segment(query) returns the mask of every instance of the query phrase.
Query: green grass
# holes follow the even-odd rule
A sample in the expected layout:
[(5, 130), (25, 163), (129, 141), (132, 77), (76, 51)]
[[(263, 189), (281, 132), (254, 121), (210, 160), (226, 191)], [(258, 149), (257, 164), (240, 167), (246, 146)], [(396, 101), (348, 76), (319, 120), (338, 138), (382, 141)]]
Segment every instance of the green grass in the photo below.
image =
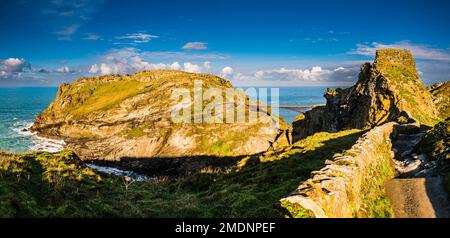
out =
[[(121, 178), (97, 173), (84, 166), (73, 153), (65, 152), (55, 154), (39, 153), (16, 155), (0, 152), (0, 217), (220, 217), (280, 217), (284, 216), (275, 206), (281, 198), (294, 191), (300, 182), (309, 178), (311, 172), (321, 168), (325, 160), (331, 158), (333, 154), (350, 148), (361, 135), (359, 131), (352, 130), (336, 133), (320, 133), (298, 142), (292, 146), (283, 150), (260, 156), (250, 156), (240, 161), (236, 167), (213, 170), (206, 168), (200, 172), (184, 178), (175, 180), (158, 179), (147, 182), (135, 182), (126, 188)], [(295, 216), (305, 216), (299, 213)]]
[(144, 92), (146, 88), (144, 83), (138, 81), (132, 80), (127, 81), (123, 80), (124, 81), (117, 81), (102, 83), (99, 84), (94, 82), (83, 86), (84, 87), (78, 90), (81, 95), (84, 92), (93, 92), (81, 103), (75, 105), (71, 107), (65, 108), (65, 111), (70, 113), (74, 117), (78, 118), (90, 113), (98, 111), (102, 111), (110, 109), (116, 106), (124, 100), (126, 99)]
[(368, 175), (363, 181), (361, 194), (362, 194), (363, 203), (365, 206), (364, 210), (367, 212), (364, 214), (358, 214), (358, 216), (373, 218), (390, 218), (394, 217), (393, 209), (390, 203), (388, 198), (386, 197), (384, 187), (385, 181), (391, 179), (395, 177), (394, 170), (391, 164), (390, 158), (391, 150), (387, 142), (377, 146), (377, 154), (379, 162), (375, 168), (368, 168)]
[(136, 127), (129, 129), (126, 133), (126, 138), (132, 139), (133, 138), (138, 138), (144, 136), (146, 134), (144, 130), (144, 128)]
[(312, 212), (305, 209), (298, 204), (294, 204), (287, 201), (283, 201), (281, 204), (282, 207), (286, 209), (289, 213), (290, 214), (289, 219), (290, 217), (295, 218), (314, 218), (314, 214)]
[(443, 159), (450, 160), (450, 154), (446, 154), (446, 150), (450, 147), (450, 117), (444, 121), (439, 123), (425, 134), (415, 149), (417, 153), (425, 153), (430, 157), (434, 159)]

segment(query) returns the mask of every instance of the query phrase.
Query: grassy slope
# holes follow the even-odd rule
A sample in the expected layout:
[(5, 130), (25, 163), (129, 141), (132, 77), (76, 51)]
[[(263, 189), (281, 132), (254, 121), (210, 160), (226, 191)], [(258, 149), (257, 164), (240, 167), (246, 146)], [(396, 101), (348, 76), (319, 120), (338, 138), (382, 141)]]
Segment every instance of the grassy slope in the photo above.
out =
[(82, 90), (87, 90), (93, 92), (89, 98), (83, 103), (83, 107), (74, 107), (66, 108), (66, 111), (72, 115), (77, 118), (83, 116), (92, 112), (106, 110), (111, 108), (118, 104), (127, 98), (140, 94), (145, 92), (145, 84), (134, 80), (129, 81), (121, 81), (104, 83), (100, 84), (96, 83), (86, 84)]
[(286, 149), (261, 156), (248, 157), (239, 162), (235, 168), (219, 170), (209, 170), (175, 181), (160, 179), (149, 182), (135, 182), (127, 187), (125, 181), (118, 177), (99, 174), (81, 164), (71, 152), (63, 152), (55, 154), (39, 153), (16, 155), (0, 153), (0, 217), (7, 217), (281, 217), (282, 215), (274, 206), (280, 198), (295, 190), (299, 183), (309, 177), (311, 171), (321, 168), (324, 161), (337, 152), (350, 148), (362, 133), (352, 130), (334, 134), (320, 133), (301, 141)]
[(204, 87), (228, 88), (232, 85), (227, 81), (213, 75), (201, 74), (195, 74), (178, 71), (166, 70), (155, 70), (151, 71), (144, 71), (129, 75), (109, 75), (90, 78), (82, 78), (69, 85), (64, 85), (62, 93), (58, 99), (71, 98), (70, 104), (64, 104), (63, 108), (49, 108), (43, 115), (62, 109), (64, 114), (79, 118), (94, 112), (105, 111), (117, 106), (126, 99), (144, 93), (152, 92), (154, 97), (161, 101), (170, 99), (171, 88), (168, 90), (161, 89), (168, 85), (186, 88), (192, 88), (194, 80), (202, 80)]

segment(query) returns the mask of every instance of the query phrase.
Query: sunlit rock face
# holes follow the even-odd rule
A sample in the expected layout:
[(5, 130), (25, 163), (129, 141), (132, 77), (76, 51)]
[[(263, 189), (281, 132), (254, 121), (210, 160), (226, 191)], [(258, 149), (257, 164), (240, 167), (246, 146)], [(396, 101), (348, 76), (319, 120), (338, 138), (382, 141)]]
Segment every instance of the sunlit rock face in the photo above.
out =
[(369, 129), (387, 122), (395, 121), (402, 123), (408, 123), (415, 120), (428, 125), (433, 125), (438, 118), (438, 113), (433, 103), (433, 97), (420, 81), (413, 56), (410, 51), (394, 49), (377, 50), (374, 64), (366, 63), (362, 65), (357, 83), (352, 87), (344, 89), (328, 90), (324, 95), (327, 101), (326, 106), (317, 108), (305, 113), (304, 117), (294, 122), (294, 139), (303, 138), (320, 131), (334, 132), (347, 129)]

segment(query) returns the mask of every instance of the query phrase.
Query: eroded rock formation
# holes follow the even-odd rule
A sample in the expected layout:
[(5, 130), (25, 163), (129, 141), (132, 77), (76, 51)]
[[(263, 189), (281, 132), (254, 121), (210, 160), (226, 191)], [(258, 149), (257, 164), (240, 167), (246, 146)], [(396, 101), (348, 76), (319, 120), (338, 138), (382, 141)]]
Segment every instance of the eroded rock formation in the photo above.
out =
[(415, 120), (425, 124), (433, 124), (438, 117), (438, 113), (434, 105), (432, 96), (419, 79), (412, 53), (406, 50), (385, 49), (377, 51), (374, 64), (367, 63), (362, 66), (357, 83), (352, 87), (345, 89), (328, 90), (324, 95), (327, 101), (326, 106), (316, 108), (305, 113), (304, 116), (295, 121), (293, 135), (295, 139), (303, 138), (320, 131), (334, 132), (347, 129), (369, 129), (387, 122), (409, 123)]

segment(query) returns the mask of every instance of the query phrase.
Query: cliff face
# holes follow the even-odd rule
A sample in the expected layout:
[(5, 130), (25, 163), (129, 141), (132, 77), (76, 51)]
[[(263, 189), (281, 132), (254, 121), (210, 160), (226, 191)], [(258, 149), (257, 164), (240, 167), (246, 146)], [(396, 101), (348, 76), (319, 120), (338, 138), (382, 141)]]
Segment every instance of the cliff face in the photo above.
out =
[(442, 118), (446, 118), (450, 117), (450, 80), (449, 82), (441, 83), (436, 84), (428, 88), (431, 93), (433, 96), (433, 101), (435, 104), (439, 112), (440, 117)]
[[(42, 136), (64, 140), (69, 148), (74, 150), (83, 160), (118, 160), (122, 158), (178, 157), (204, 155), (225, 156), (232, 156), (252, 154), (266, 151), (274, 141), (273, 146), (287, 144), (287, 125), (282, 121), (275, 127), (268, 129), (269, 123), (253, 123), (249, 122), (243, 123), (173, 123), (171, 119), (171, 112), (177, 102), (171, 99), (172, 91), (177, 88), (193, 89), (194, 80), (202, 80), (204, 91), (208, 88), (228, 89), (233, 90), (231, 83), (221, 78), (211, 75), (193, 74), (176, 71), (160, 70), (162, 71), (147, 71), (125, 76), (116, 75), (91, 78), (82, 78), (73, 83), (62, 85), (59, 89), (57, 97), (50, 107), (38, 116), (32, 129)], [(268, 111), (259, 115), (267, 121), (275, 119)], [(192, 104), (182, 106), (191, 108)], [(195, 117), (202, 115), (193, 113)], [(246, 104), (247, 110), (250, 102)]]
[(334, 132), (347, 129), (365, 129), (372, 128), (387, 122), (394, 121), (405, 123), (411, 122), (415, 119), (425, 124), (433, 124), (437, 118), (438, 114), (432, 102), (432, 95), (425, 88), (421, 82), (417, 73), (414, 58), (408, 50), (385, 49), (377, 51), (374, 64), (367, 63), (363, 65), (357, 83), (353, 87), (345, 89), (328, 90), (324, 95), (327, 101), (326, 106), (314, 109), (305, 113), (304, 118), (296, 121), (294, 125), (294, 139), (303, 138), (319, 131)]

